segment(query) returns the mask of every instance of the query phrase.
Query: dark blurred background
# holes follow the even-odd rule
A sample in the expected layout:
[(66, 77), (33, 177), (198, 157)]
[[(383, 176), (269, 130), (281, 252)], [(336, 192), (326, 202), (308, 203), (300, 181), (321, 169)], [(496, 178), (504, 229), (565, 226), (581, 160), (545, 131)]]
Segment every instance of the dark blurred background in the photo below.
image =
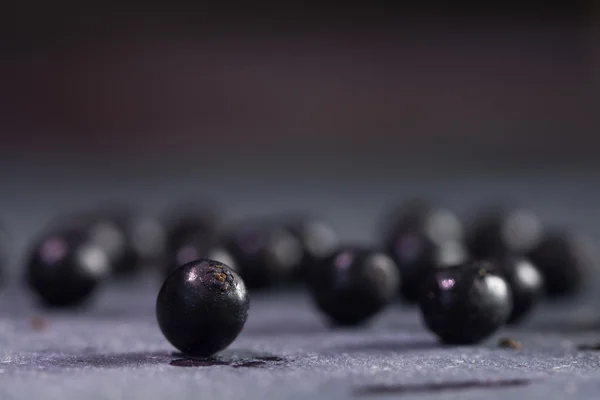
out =
[(596, 1), (488, 3), (485, 7), (464, 2), (425, 1), (392, 8), (377, 3), (350, 5), (211, 6), (162, 1), (143, 6), (112, 1), (67, 3), (31, 0), (3, 6), (1, 21), (0, 108), (0, 217), (15, 235), (15, 249), (21, 248), (39, 225), (61, 211), (106, 201), (126, 201), (152, 213), (189, 196), (205, 196), (219, 203), (231, 217), (295, 208), (311, 208), (330, 220), (347, 238), (366, 239), (371, 235), (375, 217), (394, 199), (422, 193), (466, 213), (473, 204), (494, 200), (514, 200), (533, 207), (546, 219), (579, 223), (600, 233), (600, 218), (595, 212), (600, 196), (600, 7)]

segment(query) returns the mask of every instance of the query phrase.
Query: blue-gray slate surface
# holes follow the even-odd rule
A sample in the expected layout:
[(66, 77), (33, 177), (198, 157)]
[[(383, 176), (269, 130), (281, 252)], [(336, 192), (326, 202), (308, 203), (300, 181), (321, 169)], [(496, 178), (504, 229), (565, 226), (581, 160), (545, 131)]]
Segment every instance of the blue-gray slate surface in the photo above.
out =
[[(74, 178), (61, 180), (58, 189), (36, 174), (12, 168), (1, 173), (24, 175), (0, 199), (4, 219), (14, 239), (12, 246), (13, 268), (6, 272), (8, 284), (0, 290), (0, 400), (35, 399), (144, 399), (339, 399), (352, 398), (479, 399), (600, 399), (600, 351), (579, 349), (600, 343), (600, 294), (588, 289), (588, 294), (568, 302), (544, 305), (521, 327), (503, 330), (484, 344), (471, 347), (441, 347), (422, 326), (418, 311), (396, 303), (366, 327), (352, 330), (333, 330), (326, 325), (303, 292), (266, 294), (253, 297), (248, 325), (237, 341), (214, 362), (182, 360), (162, 336), (153, 315), (158, 279), (144, 283), (107, 285), (87, 310), (49, 314), (36, 307), (30, 294), (18, 288), (24, 251), (33, 236), (53, 214), (89, 205), (114, 195), (150, 211), (159, 211), (190, 188), (218, 194), (230, 218), (291, 208), (308, 208), (328, 218), (347, 240), (372, 240), (374, 223), (385, 206), (392, 200), (416, 194), (431, 196), (467, 215), (475, 205), (497, 200), (512, 200), (536, 210), (547, 223), (571, 225), (596, 239), (600, 237), (598, 174), (593, 171), (520, 171), (517, 176), (490, 172), (473, 179), (458, 173), (426, 178), (410, 176), (411, 171), (396, 177), (373, 174), (362, 180), (265, 178), (260, 182), (235, 175), (234, 185), (222, 176), (212, 179), (202, 176), (167, 181), (159, 177), (133, 184), (102, 185), (100, 180), (83, 183)], [(520, 349), (500, 348), (497, 343), (501, 337), (511, 337), (523, 344)]]
[[(313, 308), (309, 298), (301, 291), (254, 295), (248, 322), (243, 332), (233, 345), (214, 360), (183, 360), (161, 335), (153, 315), (157, 285), (156, 281), (143, 284), (124, 283), (107, 286), (86, 309), (69, 312), (45, 312), (36, 308), (30, 296), (18, 289), (5, 289), (0, 296), (0, 399), (184, 399), (339, 399), (352, 398), (479, 399), (524, 398), (549, 400), (566, 398), (597, 399), (600, 388), (600, 351), (580, 348), (600, 343), (600, 322), (593, 298), (582, 301), (543, 305), (524, 326), (503, 330), (482, 345), (467, 347), (443, 347), (422, 327), (418, 310), (401, 304), (394, 304), (365, 327), (343, 330), (330, 328)], [(499, 347), (501, 338), (512, 338), (521, 343), (521, 349)]]

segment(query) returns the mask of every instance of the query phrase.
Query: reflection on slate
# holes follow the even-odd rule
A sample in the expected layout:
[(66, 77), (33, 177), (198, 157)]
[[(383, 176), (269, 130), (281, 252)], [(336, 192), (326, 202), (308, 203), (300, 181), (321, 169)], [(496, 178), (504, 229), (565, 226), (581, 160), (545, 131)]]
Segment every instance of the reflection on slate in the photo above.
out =
[(286, 360), (280, 357), (267, 355), (267, 356), (246, 357), (242, 358), (230, 357), (227, 358), (218, 356), (206, 358), (179, 358), (171, 361), (169, 365), (181, 367), (199, 367), (222, 366), (229, 366), (235, 368), (264, 368), (270, 366), (275, 366), (282, 365)]

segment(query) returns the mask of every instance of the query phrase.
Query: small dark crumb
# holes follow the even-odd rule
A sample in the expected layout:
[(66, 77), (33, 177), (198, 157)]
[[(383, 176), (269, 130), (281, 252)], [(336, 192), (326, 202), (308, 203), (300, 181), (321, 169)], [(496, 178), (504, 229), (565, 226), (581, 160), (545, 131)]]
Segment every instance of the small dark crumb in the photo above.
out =
[(35, 316), (31, 319), (30, 323), (31, 329), (37, 331), (42, 331), (46, 330), (48, 326), (48, 322), (47, 321), (44, 317), (39, 316)]
[(597, 344), (589, 345), (585, 344), (577, 347), (578, 350), (589, 351), (600, 351), (600, 343), (595, 343)]
[(512, 338), (501, 338), (498, 343), (498, 346), (502, 348), (519, 349), (522, 347), (522, 344), (518, 341)]

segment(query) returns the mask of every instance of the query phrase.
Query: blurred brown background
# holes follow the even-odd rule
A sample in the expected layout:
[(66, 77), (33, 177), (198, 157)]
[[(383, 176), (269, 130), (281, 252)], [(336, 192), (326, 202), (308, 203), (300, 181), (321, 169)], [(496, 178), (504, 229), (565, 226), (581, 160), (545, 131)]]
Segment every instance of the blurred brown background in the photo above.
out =
[(464, 162), (536, 161), (547, 162), (595, 160), (599, 125), (599, 22), (596, 3), (563, 2), (562, 7), (523, 2), (518, 6), (443, 6), (443, 1), (388, 10), (379, 5), (327, 8), (294, 6), (262, 9), (187, 7), (180, 4), (139, 7), (48, 4), (36, 1), (18, 7), (8, 32), (3, 75), (7, 80), (0, 99), (4, 109), (1, 121), (4, 157), (17, 156), (51, 157), (58, 153), (86, 158), (119, 157), (194, 157), (200, 150), (208, 165), (226, 157), (271, 165), (283, 151), (285, 157), (325, 159), (340, 157), (362, 159), (366, 154), (393, 159), (431, 159)]

